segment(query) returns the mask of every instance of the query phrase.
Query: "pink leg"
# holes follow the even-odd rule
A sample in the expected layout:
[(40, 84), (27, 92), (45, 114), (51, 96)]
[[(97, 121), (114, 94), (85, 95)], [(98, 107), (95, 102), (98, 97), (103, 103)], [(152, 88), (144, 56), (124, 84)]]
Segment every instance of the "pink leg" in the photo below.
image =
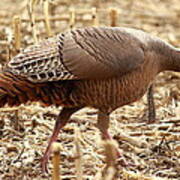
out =
[[(102, 139), (105, 140), (112, 140), (113, 138), (111, 136), (108, 131), (109, 125), (109, 114), (104, 114), (106, 113), (99, 112), (98, 115), (98, 119), (97, 126), (98, 128), (102, 134)], [(123, 166), (127, 166), (129, 165), (125, 160), (121, 152), (117, 149), (116, 148), (117, 154), (118, 159), (121, 159), (122, 163), (120, 164)]]
[(58, 116), (56, 121), (55, 124), (52, 136), (51, 136), (49, 141), (48, 146), (42, 159), (42, 162), (41, 163), (43, 172), (47, 172), (47, 163), (51, 153), (51, 147), (52, 143), (56, 141), (60, 130), (61, 129), (64, 127), (72, 114), (80, 109), (81, 108), (63, 108), (59, 115)]
[(108, 133), (109, 123), (109, 114), (106, 114), (100, 111), (99, 110), (98, 115), (97, 126), (100, 131), (102, 134), (102, 139), (107, 140), (111, 140), (112, 138), (110, 134)]

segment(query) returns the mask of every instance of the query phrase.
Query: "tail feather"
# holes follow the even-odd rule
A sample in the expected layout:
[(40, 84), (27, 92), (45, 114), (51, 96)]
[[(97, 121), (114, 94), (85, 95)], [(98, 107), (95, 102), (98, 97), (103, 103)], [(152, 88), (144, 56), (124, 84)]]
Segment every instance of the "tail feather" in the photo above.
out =
[[(0, 107), (5, 106), (3, 105), (7, 104), (10, 106), (16, 106), (21, 104), (22, 103), (26, 103), (28, 100), (27, 95), (30, 91), (30, 87), (28, 87), (29, 83), (23, 84), (23, 79), (21, 78), (16, 78), (16, 80), (13, 78), (15, 78), (14, 75), (8, 72), (1, 72), (0, 75)], [(26, 91), (23, 90), (27, 89), (26, 90)], [(25, 89), (23, 88), (26, 87)]]
[(18, 105), (27, 103), (29, 101), (38, 101), (42, 102), (46, 105), (53, 105), (51, 104), (58, 105), (63, 105), (63, 102), (67, 100), (65, 99), (68, 98), (69, 93), (69, 89), (66, 84), (65, 81), (61, 81), (42, 83), (34, 83), (22, 77), (17, 76), (10, 72), (5, 72), (5, 71), (0, 73), (0, 107), (3, 107), (6, 103), (10, 106), (18, 106)]

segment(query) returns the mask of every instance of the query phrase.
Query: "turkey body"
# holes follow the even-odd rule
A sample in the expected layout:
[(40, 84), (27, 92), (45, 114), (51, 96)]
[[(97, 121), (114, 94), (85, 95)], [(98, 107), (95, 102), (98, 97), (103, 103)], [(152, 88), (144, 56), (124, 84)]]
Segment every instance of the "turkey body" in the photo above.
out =
[[(153, 77), (145, 75), (141, 72), (136, 71), (124, 76), (98, 80), (68, 80), (54, 82), (42, 83), (33, 83), (22, 78), (18, 78), (17, 77), (15, 81), (14, 75), (8, 72), (4, 72), (3, 75), (0, 75), (1, 81), (1, 85), (3, 81), (3, 89), (0, 89), (0, 92), (3, 94), (0, 98), (0, 105), (1, 107), (8, 103), (10, 107), (11, 106), (17, 106), (23, 103), (24, 104), (29, 101), (38, 101), (42, 103), (47, 106), (53, 105), (67, 107), (71, 108), (76, 107), (85, 107), (87, 106), (96, 108), (102, 111), (108, 111), (108, 114), (119, 107), (136, 101), (140, 99), (145, 93), (149, 85), (149, 82), (152, 81)], [(136, 82), (136, 78), (141, 79), (141, 81)], [(9, 89), (6, 92), (4, 88)]]
[(142, 97), (146, 91), (149, 85), (149, 81), (147, 81), (153, 77), (150, 77), (146, 78), (146, 76), (140, 81), (136, 82), (134, 78), (134, 82), (133, 79), (131, 79), (135, 77), (140, 78), (140, 73), (135, 73), (135, 72), (124, 76), (120, 78), (117, 77), (104, 80), (92, 80), (78, 81), (74, 82), (73, 89), (70, 95), (70, 97), (74, 103), (73, 106), (77, 106), (78, 104), (82, 106), (90, 106), (98, 109), (102, 111), (104, 111), (104, 109), (110, 113), (114, 110), (119, 107), (133, 102), (136, 101)]
[[(1, 74), (1, 78), (5, 84), (0, 90), (9, 89), (10, 93), (4, 93), (3, 99), (0, 103), (2, 107), (6, 102), (10, 105), (17, 105), (29, 101), (41, 101), (47, 105), (53, 104), (71, 107), (76, 106), (91, 106), (97, 108), (106, 107), (111, 111), (121, 106), (135, 101), (142, 97), (155, 77), (160, 71), (159, 62), (152, 58), (153, 51), (148, 47), (148, 41), (155, 41), (152, 37), (142, 31), (123, 28), (87, 28), (79, 30), (75, 30), (62, 34), (26, 49), (10, 61), (5, 69), (4, 73)], [(11, 97), (13, 94), (14, 102)]]
[(62, 106), (63, 108), (58, 117), (56, 122), (55, 127), (43, 160), (43, 169), (45, 169), (46, 163), (49, 157), (51, 144), (56, 140), (60, 129), (65, 125), (72, 114), (82, 108), (88, 106), (99, 109), (97, 126), (105, 139), (110, 138), (107, 131), (109, 124), (109, 114), (117, 108), (136, 101), (142, 97), (158, 73), (168, 70), (180, 72), (180, 51), (167, 43), (142, 31), (128, 28), (114, 28), (100, 27), (98, 28), (88, 28), (73, 30), (60, 34), (37, 45), (30, 46), (21, 53), (15, 57), (9, 62), (4, 70), (0, 75), (0, 106), (7, 104), (11, 106), (17, 105), (31, 101), (40, 101), (47, 105), (53, 105)]

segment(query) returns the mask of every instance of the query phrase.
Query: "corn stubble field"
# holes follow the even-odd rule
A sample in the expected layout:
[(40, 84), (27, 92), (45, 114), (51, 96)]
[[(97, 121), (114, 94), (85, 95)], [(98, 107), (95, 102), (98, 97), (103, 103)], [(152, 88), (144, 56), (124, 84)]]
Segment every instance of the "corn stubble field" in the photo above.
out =
[[(157, 121), (153, 124), (147, 124), (147, 117), (143, 115), (147, 108), (147, 101), (145, 96), (139, 101), (130, 105), (120, 108), (113, 113), (111, 117), (111, 121), (110, 132), (116, 141), (107, 143), (101, 141), (99, 132), (95, 126), (97, 117), (94, 109), (87, 108), (80, 111), (73, 116), (76, 121), (70, 121), (63, 129), (59, 137), (59, 141), (61, 145), (60, 152), (60, 178), (64, 180), (84, 179), (85, 180), (137, 180), (180, 179), (180, 82), (179, 84), (180, 74), (167, 72), (158, 76), (154, 84), (155, 94), (154, 92), (157, 115)], [(1, 0), (0, 5), (0, 59), (1, 67), (22, 48), (34, 43), (54, 34), (73, 28), (96, 25), (107, 25), (108, 26), (113, 25), (138, 28), (142, 29), (152, 34), (156, 35), (177, 47), (180, 45), (180, 24), (179, 20), (180, 14), (180, 0), (174, 0), (97, 0), (57, 0), (49, 2), (49, 7), (47, 1), (41, 1)], [(40, 166), (40, 160), (47, 145), (49, 136), (51, 135), (56, 117), (60, 109), (56, 107), (45, 107), (38, 103), (31, 103), (12, 108), (8, 107), (0, 108), (0, 179), (5, 180), (52, 179), (52, 162), (49, 163), (49, 174), (42, 174)], [(110, 149), (117, 145), (122, 150), (124, 155), (128, 162), (136, 165), (123, 168), (120, 166)], [(47, 10), (49, 8), (49, 15)]]

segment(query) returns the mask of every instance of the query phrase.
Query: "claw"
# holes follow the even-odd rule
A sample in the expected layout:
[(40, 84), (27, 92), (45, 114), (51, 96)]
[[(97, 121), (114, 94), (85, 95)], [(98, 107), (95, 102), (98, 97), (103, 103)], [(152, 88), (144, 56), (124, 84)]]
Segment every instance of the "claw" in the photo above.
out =
[(47, 166), (50, 155), (50, 151), (46, 151), (44, 155), (41, 160), (41, 165), (43, 174), (44, 173), (48, 173), (48, 169)]
[(47, 166), (48, 160), (43, 157), (41, 162), (42, 172), (44, 173), (48, 173), (48, 169)]
[(130, 162), (126, 161), (126, 159), (122, 153), (122, 152), (119, 151), (119, 149), (117, 149), (117, 159), (118, 157), (117, 162), (123, 167), (135, 167), (136, 165)]

